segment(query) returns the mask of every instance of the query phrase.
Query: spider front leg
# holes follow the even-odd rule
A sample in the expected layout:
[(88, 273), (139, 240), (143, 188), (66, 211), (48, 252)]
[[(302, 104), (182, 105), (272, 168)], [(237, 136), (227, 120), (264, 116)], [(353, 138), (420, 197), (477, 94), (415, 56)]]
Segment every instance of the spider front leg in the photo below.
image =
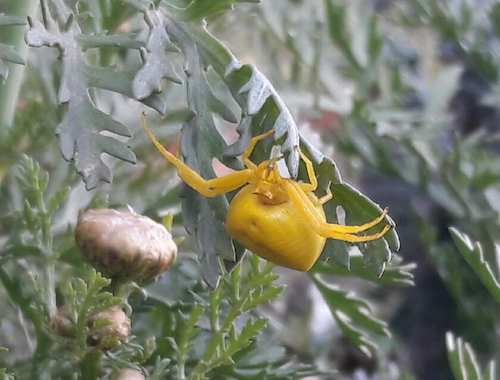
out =
[[(311, 193), (316, 190), (318, 185), (316, 176), (313, 165), (310, 159), (305, 156), (300, 147), (297, 147), (300, 155), (305, 164), (309, 180), (310, 183), (297, 183), (303, 191)], [(331, 190), (328, 188), (325, 195), (320, 198), (316, 198), (318, 203), (322, 205), (328, 201), (333, 197)]]
[(306, 220), (313, 230), (319, 235), (324, 237), (356, 243), (357, 242), (365, 242), (378, 239), (387, 233), (393, 226), (389, 223), (378, 233), (367, 235), (355, 235), (367, 230), (383, 221), (388, 212), (387, 208), (375, 219), (369, 222), (359, 226), (347, 226), (326, 222), (314, 206), (311, 200), (301, 187), (299, 183), (290, 180), (285, 183), (285, 191), (292, 201), (302, 217)]
[(254, 169), (258, 166), (250, 160), (249, 157), (253, 151), (258, 141), (262, 140), (267, 137), (271, 135), (276, 131), (272, 130), (271, 130), (263, 134), (259, 135), (258, 135), (252, 138), (247, 148), (243, 153), (242, 156), (242, 160), (245, 165), (249, 168)]
[(143, 125), (149, 137), (158, 150), (160, 151), (165, 158), (177, 168), (179, 177), (187, 184), (202, 195), (208, 197), (214, 197), (229, 192), (238, 188), (247, 183), (253, 172), (253, 170), (248, 168), (228, 175), (223, 177), (206, 180), (197, 173), (178, 158), (167, 150), (156, 138), (147, 125), (145, 115), (143, 112), (142, 117)]

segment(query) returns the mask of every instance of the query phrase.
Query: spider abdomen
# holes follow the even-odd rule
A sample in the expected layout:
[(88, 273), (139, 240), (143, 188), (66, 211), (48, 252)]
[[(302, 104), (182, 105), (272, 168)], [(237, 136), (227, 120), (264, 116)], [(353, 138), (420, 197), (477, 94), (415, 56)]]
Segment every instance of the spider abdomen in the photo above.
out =
[[(226, 227), (227, 231), (234, 239), (254, 253), (276, 264), (293, 269), (304, 271), (308, 271), (317, 260), (325, 245), (326, 239), (314, 232), (310, 225), (302, 218), (292, 202), (288, 201), (275, 205), (264, 203), (258, 194), (254, 194), (254, 185), (248, 185), (236, 194), (231, 203), (227, 214)], [(322, 206), (317, 206), (318, 210), (325, 220), (325, 216)]]

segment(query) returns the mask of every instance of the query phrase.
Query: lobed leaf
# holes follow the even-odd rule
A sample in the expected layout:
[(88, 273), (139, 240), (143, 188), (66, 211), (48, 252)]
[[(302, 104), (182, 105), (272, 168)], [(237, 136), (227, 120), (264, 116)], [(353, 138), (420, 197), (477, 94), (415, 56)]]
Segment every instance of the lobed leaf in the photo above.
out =
[[(241, 361), (245, 359), (256, 347), (253, 347), (255, 341), (267, 324), (268, 320), (260, 317), (256, 319), (248, 318), (240, 329), (238, 323), (247, 312), (277, 296), (283, 287), (274, 286), (270, 280), (277, 277), (271, 273), (270, 265), (260, 267), (260, 259), (253, 255), (250, 259), (255, 270), (248, 272), (248, 276), (243, 276), (241, 266), (237, 266), (230, 276), (226, 276), (216, 289), (210, 292), (209, 316), (211, 335), (205, 352), (196, 365), (189, 378), (194, 379), (201, 378), (209, 373), (231, 373), (239, 367)], [(275, 370), (269, 370), (270, 375), (276, 374)]]
[(150, 20), (150, 31), (146, 46), (141, 48), (141, 57), (144, 64), (134, 77), (132, 84), (132, 90), (135, 98), (141, 100), (161, 91), (161, 79), (166, 78), (176, 83), (182, 84), (182, 80), (176, 72), (171, 62), (164, 53), (167, 51), (179, 51), (176, 45), (172, 43), (166, 31), (165, 24), (167, 20), (160, 12), (151, 10), (146, 20)]
[(171, 360), (167, 358), (162, 359), (158, 356), (156, 360), (154, 368), (152, 372), (148, 378), (151, 380), (161, 380), (166, 378), (166, 374), (168, 373), (168, 365), (170, 364)]
[[(232, 377), (239, 378), (243, 378), (247, 380), (258, 380), (262, 379), (279, 380), (285, 380), (303, 378), (310, 376), (319, 376), (327, 374), (317, 369), (313, 365), (292, 361), (286, 359), (287, 354), (284, 348), (276, 346), (272, 338), (264, 338), (261, 333), (248, 347), (242, 349), (233, 356), (235, 366), (220, 366), (210, 372), (218, 378), (227, 378)], [(267, 347), (263, 351), (262, 347)]]
[[(188, 104), (194, 115), (184, 125), (180, 143), (180, 147), (186, 163), (205, 178), (214, 178), (215, 174), (212, 167), (212, 157), (221, 156), (226, 144), (223, 138), (216, 131), (212, 112), (216, 112), (229, 121), (235, 122), (236, 118), (229, 109), (215, 96), (206, 76), (206, 72), (197, 47), (197, 43), (184, 34), (160, 13), (154, 13), (155, 17), (161, 18), (163, 24), (167, 25), (167, 30), (175, 39), (186, 57), (185, 71), (189, 73), (186, 79)], [(222, 270), (220, 258), (233, 263), (236, 259), (236, 253), (231, 240), (225, 230), (225, 217), (229, 203), (225, 197), (219, 197), (212, 199), (207, 199), (186, 186), (181, 193), (184, 198), (183, 207), (183, 213), (186, 230), (196, 236), (197, 243), (201, 250), (200, 259), (204, 280), (213, 288), (217, 287)]]
[(348, 267), (341, 263), (318, 261), (310, 271), (312, 273), (346, 276), (352, 276), (361, 278), (381, 284), (395, 286), (410, 286), (414, 284), (412, 270), (417, 266), (414, 264), (406, 264), (400, 265), (401, 259), (398, 257), (392, 260), (386, 268), (383, 274), (380, 276), (373, 271), (367, 270), (365, 266), (365, 259), (361, 256), (350, 256), (350, 266)]
[[(133, 80), (136, 73), (135, 71), (118, 71), (113, 67), (93, 67), (88, 73), (87, 79), (89, 87), (97, 87), (122, 94), (133, 99), (134, 96), (133, 89), (130, 85)], [(166, 103), (156, 94), (152, 94), (140, 100), (144, 104), (154, 109), (161, 114), (166, 113)]]
[(48, 203), (47, 208), (47, 212), (50, 216), (54, 213), (64, 200), (66, 200), (70, 192), (71, 188), (72, 187), (68, 186), (60, 189), (52, 196)]
[(81, 34), (75, 35), (75, 39), (79, 45), (84, 51), (88, 49), (94, 48), (109, 47), (119, 47), (131, 49), (139, 49), (143, 48), (144, 42), (133, 39), (129, 36), (125, 35), (109, 35), (107, 31), (104, 31), (99, 34), (87, 35), (89, 34)]
[[(296, 123), (284, 102), (267, 78), (252, 65), (242, 63), (220, 42), (203, 28), (198, 28), (191, 25), (178, 23), (177, 25), (190, 38), (197, 41), (197, 46), (202, 57), (206, 63), (211, 65), (225, 84), (240, 107), (242, 112), (238, 129), (241, 138), (224, 152), (224, 157), (234, 157), (240, 155), (244, 150), (253, 136), (263, 133), (271, 129), (275, 129), (274, 140), (285, 138), (281, 149), (287, 160), (288, 169), (293, 177), (297, 176), (299, 164), (299, 154), (295, 148), (299, 143), (299, 136)], [(260, 152), (260, 161), (269, 157), (269, 149), (264, 152)]]
[(57, 127), (55, 132), (59, 136), (61, 152), (66, 160), (73, 160), (77, 171), (84, 179), (87, 190), (93, 189), (102, 181), (111, 182), (112, 176), (110, 169), (101, 159), (101, 153), (107, 153), (128, 162), (135, 163), (135, 154), (118, 140), (100, 134), (101, 131), (106, 130), (119, 134), (129, 135), (128, 130), (121, 124), (115, 121), (99, 110), (93, 107), (88, 97), (80, 98), (72, 98), (68, 102), (68, 111), (61, 122)]
[[(340, 183), (333, 182), (330, 188), (334, 198), (325, 204), (325, 211), (329, 222), (338, 223), (337, 213), (339, 206), (345, 213), (345, 225), (359, 225), (365, 223), (374, 219), (382, 213), (382, 208), (352, 186), (345, 182), (341, 181)], [(370, 265), (371, 270), (380, 278), (385, 270), (386, 264), (392, 259), (392, 250), (399, 250), (399, 239), (394, 227), (381, 238), (365, 243), (360, 243), (356, 245), (364, 255), (364, 266)], [(348, 245), (343, 242), (334, 242), (326, 245), (321, 258), (326, 258), (330, 257), (336, 262), (349, 268), (349, 264), (350, 258), (348, 254)], [(374, 233), (380, 230), (387, 223), (393, 225), (395, 224), (389, 216), (386, 216), (385, 221), (369, 230), (366, 234)], [(320, 172), (318, 182), (327, 182), (325, 176)]]
[(189, 5), (183, 10), (182, 14), (183, 18), (188, 21), (198, 21), (211, 16), (215, 15), (228, 9), (233, 7), (236, 3), (259, 3), (261, 0), (212, 0), (208, 3), (203, 0), (194, 0), (189, 3)]
[(179, 311), (174, 316), (176, 333), (172, 336), (173, 340), (173, 345), (179, 357), (179, 361), (183, 361), (187, 358), (189, 351), (191, 351), (194, 346), (194, 340), (200, 333), (200, 328), (198, 327), (199, 321), (206, 309), (205, 307), (199, 304), (193, 304), (193, 305), (188, 316)]
[(492, 380), (496, 379), (496, 369), (495, 362), (491, 362), (486, 370), (482, 374), (478, 359), (474, 351), (470, 345), (462, 340), (462, 338), (456, 338), (450, 331), (446, 335), (446, 344), (448, 352), (448, 359), (456, 380)]
[(386, 323), (370, 315), (370, 306), (365, 300), (356, 297), (341, 290), (335, 285), (327, 283), (316, 273), (312, 278), (323, 297), (343, 333), (362, 351), (369, 356), (377, 349), (377, 345), (371, 338), (375, 335), (381, 335), (390, 336)]
[[(14, 50), (12, 46), (0, 44), (0, 78), (3, 82), (7, 79), (9, 71), (8, 66), (2, 61), (8, 61), (17, 64), (24, 65), (25, 63), (23, 58)], [(0, 27), (3, 26), (24, 25), (25, 23), (23, 20), (17, 17), (5, 15), (0, 13)]]
[(5, 13), (0, 13), (0, 26), (17, 25), (25, 25), (25, 21), (22, 19), (18, 17), (4, 14)]
[(13, 50), (13, 47), (7, 45), (1, 44), (0, 45), (0, 60), (5, 60), (9, 61), (13, 63), (24, 65), (25, 63), (23, 59), (18, 53)]
[[(252, 342), (252, 341), (261, 330), (266, 327), (268, 320), (265, 318), (258, 318), (255, 320), (249, 319), (243, 327), (239, 334), (236, 333), (234, 326), (231, 327), (229, 337), (226, 347), (222, 354), (224, 356), (221, 360), (222, 363), (227, 364), (227, 360), (231, 360), (232, 356), (236, 354), (239, 351), (249, 346)], [(234, 362), (230, 363), (234, 365)]]
[[(134, 153), (122, 142), (102, 132), (109, 132), (122, 136), (131, 137), (130, 133), (126, 127), (96, 108), (89, 95), (89, 90), (91, 86), (107, 88), (125, 93), (131, 93), (131, 89), (123, 90), (123, 79), (118, 75), (113, 76), (113, 71), (108, 68), (91, 68), (86, 61), (83, 51), (91, 47), (110, 46), (123, 46), (129, 48), (137, 48), (142, 45), (124, 36), (109, 36), (105, 34), (90, 36), (83, 35), (72, 13), (67, 9), (63, 9), (70, 15), (65, 25), (60, 27), (54, 19), (45, 1), (42, 1), (43, 15), (43, 22), (30, 18), (28, 19), (30, 27), (26, 34), (25, 38), (28, 45), (35, 47), (47, 46), (56, 47), (61, 51), (61, 55), (63, 71), (59, 91), (59, 101), (68, 103), (67, 112), (55, 130), (60, 139), (60, 146), (64, 159), (73, 161), (77, 172), (81, 174), (88, 190), (96, 187), (101, 181), (110, 182), (112, 178), (111, 170), (103, 161), (101, 155), (105, 153), (134, 164), (136, 160)], [(147, 98), (148, 103), (162, 111), (162, 104), (153, 98)]]

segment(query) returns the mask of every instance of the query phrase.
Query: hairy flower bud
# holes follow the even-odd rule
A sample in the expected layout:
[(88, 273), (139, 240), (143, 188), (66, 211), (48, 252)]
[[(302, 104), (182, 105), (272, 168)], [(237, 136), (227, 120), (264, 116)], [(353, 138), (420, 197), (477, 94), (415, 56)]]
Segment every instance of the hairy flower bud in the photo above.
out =
[[(130, 334), (131, 330), (131, 321), (122, 309), (116, 306), (115, 306), (96, 314), (88, 319), (87, 322), (88, 327), (92, 329), (97, 321), (101, 319), (107, 319), (112, 323), (98, 329), (90, 335), (88, 341), (90, 345), (96, 345), (106, 338), (116, 338), (122, 342), (126, 340)], [(111, 350), (117, 347), (113, 346), (104, 347)]]
[(142, 282), (155, 278), (171, 266), (177, 256), (177, 247), (167, 229), (162, 225), (132, 211), (128, 212), (122, 212), (111, 209), (97, 209), (87, 211), (80, 216), (75, 233), (75, 239), (85, 261), (101, 272), (104, 276), (126, 280)]
[(130, 368), (122, 368), (118, 374), (114, 379), (117, 380), (145, 380), (146, 378), (140, 371)]

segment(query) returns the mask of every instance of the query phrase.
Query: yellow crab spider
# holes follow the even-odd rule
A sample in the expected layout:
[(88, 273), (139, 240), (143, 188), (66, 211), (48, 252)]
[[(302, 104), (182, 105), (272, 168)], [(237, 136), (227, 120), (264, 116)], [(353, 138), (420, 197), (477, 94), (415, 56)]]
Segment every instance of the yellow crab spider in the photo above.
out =
[(146, 123), (146, 118), (143, 113), (142, 121), (147, 134), (161, 154), (178, 169), (178, 175), (185, 183), (205, 197), (214, 197), (237, 189), (244, 186), (235, 196), (231, 202), (227, 213), (226, 228), (229, 235), (252, 252), (278, 265), (307, 272), (317, 260), (323, 249), (327, 238), (336, 239), (354, 243), (371, 241), (380, 238), (392, 228), (392, 224), (386, 224), (380, 232), (367, 235), (357, 235), (381, 223), (387, 214), (387, 208), (374, 220), (359, 226), (346, 226), (327, 222), (323, 205), (333, 197), (329, 189), (326, 195), (320, 198), (313, 193), (318, 187), (312, 162), (297, 148), (306, 166), (309, 183), (298, 182), (292, 179), (282, 177), (279, 172), (277, 162), (280, 158), (266, 160), (257, 165), (248, 158), (258, 142), (274, 133), (272, 130), (252, 138), (241, 158), (246, 168), (223, 177), (206, 180), (171, 153), (158, 141)]

